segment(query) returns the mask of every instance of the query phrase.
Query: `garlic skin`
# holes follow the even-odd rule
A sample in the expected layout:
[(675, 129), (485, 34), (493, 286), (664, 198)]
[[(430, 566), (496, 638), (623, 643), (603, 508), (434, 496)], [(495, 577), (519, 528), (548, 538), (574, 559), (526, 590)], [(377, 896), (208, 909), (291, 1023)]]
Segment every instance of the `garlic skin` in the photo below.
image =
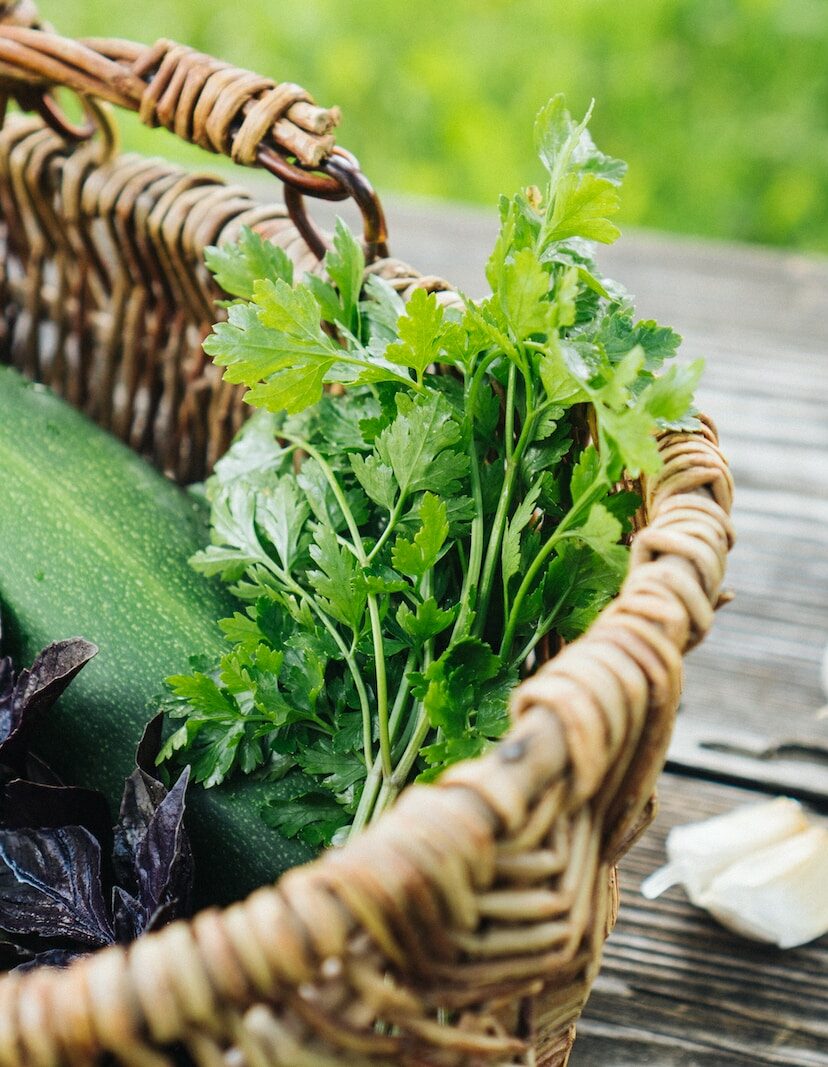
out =
[(787, 948), (806, 943), (828, 930), (828, 830), (821, 826), (811, 826), (799, 803), (781, 796), (773, 800), (741, 808), (705, 821), (673, 828), (667, 838), (668, 864), (646, 879), (640, 888), (644, 896), (652, 899), (674, 884), (683, 883), (691, 902), (709, 911), (724, 925), (745, 936)]
[(785, 840), (754, 853), (729, 867), (716, 877), (698, 902), (724, 925), (749, 938), (773, 943), (784, 949), (804, 944), (828, 930), (828, 830), (820, 826), (813, 826)]
[(669, 833), (666, 844), (668, 864), (644, 881), (641, 888), (643, 895), (651, 900), (673, 885), (682, 883), (693, 904), (700, 904), (700, 898), (717, 874), (739, 859), (805, 829), (809, 825), (800, 804), (790, 798), (779, 797), (770, 801), (738, 808), (731, 812), (702, 821), (675, 827)]

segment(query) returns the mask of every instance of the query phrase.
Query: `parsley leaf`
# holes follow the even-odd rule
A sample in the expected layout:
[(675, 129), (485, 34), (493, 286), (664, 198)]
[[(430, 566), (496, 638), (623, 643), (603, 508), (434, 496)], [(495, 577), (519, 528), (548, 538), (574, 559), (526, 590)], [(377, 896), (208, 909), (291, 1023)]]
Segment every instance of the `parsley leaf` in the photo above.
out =
[(454, 643), (417, 678), (414, 691), (421, 699), (432, 726), (443, 729), (448, 737), (461, 735), (466, 725), (469, 714), (484, 683), (496, 676), (501, 666), (499, 659), (485, 642), (476, 637), (468, 637)]
[(247, 402), (262, 409), (243, 430), (205, 487), (211, 510), (211, 543), (194, 558), (193, 565), (229, 584), (243, 608), (220, 623), (228, 645), (217, 663), (194, 662), (191, 673), (170, 679), (167, 712), (179, 724), (166, 745), (165, 756), (190, 764), (195, 779), (211, 787), (236, 774), (256, 773), (273, 787), (262, 817), (279, 831), (317, 846), (340, 840), (375, 818), (408, 780), (433, 780), (452, 762), (481, 753), (508, 729), (510, 689), (544, 644), (575, 639), (617, 593), (629, 561), (626, 539), (641, 497), (618, 483), (659, 469), (657, 433), (668, 426), (691, 427), (700, 363), (671, 365), (681, 339), (668, 327), (635, 319), (631, 296), (597, 269), (592, 242), (613, 242), (624, 164), (602, 153), (558, 95), (539, 112), (534, 130), (546, 182), (499, 201), (500, 231), (485, 270), (492, 294), (459, 314), (419, 287), (405, 305), (390, 283), (366, 271), (361, 245), (338, 220), (322, 275), (296, 280), (280, 255), (247, 231), (236, 248), (210, 249), (207, 262), (226, 291), (237, 298), (204, 346), (230, 381), (248, 386)]
[(587, 115), (581, 123), (575, 123), (565, 105), (565, 97), (561, 94), (556, 94), (539, 111), (535, 121), (534, 132), (536, 149), (540, 158), (550, 175), (550, 189), (554, 192), (561, 177), (566, 171), (579, 144), (592, 110), (591, 106)]
[(656, 370), (667, 360), (673, 358), (677, 352), (682, 339), (672, 328), (659, 325), (652, 320), (640, 321), (634, 324), (632, 314), (617, 312), (608, 316), (603, 322), (597, 336), (611, 362), (615, 364), (636, 347), (641, 348), (645, 356), (644, 366), (648, 370)]
[(256, 497), (256, 520), (275, 549), (282, 567), (286, 572), (291, 570), (300, 552), (301, 537), (310, 509), (297, 481), (285, 474), (271, 486), (266, 486)]
[(341, 218), (336, 219), (332, 248), (326, 258), (326, 271), (334, 285), (341, 309), (332, 321), (339, 321), (353, 333), (359, 330), (359, 302), (365, 263), (364, 255), (361, 247)]
[(411, 609), (407, 602), (403, 601), (399, 606), (396, 616), (397, 621), (402, 630), (417, 644), (421, 645), (441, 633), (454, 622), (457, 616), (459, 604), (450, 610), (441, 609), (434, 597), (429, 597), (417, 605), (416, 612)]
[(457, 492), (468, 465), (467, 457), (452, 449), (461, 439), (461, 430), (448, 404), (439, 393), (414, 398), (402, 393), (397, 396), (398, 416), (379, 436), (375, 443), (375, 452), (392, 471), (402, 497), (426, 489), (448, 496)]
[(275, 412), (297, 413), (320, 401), (325, 382), (342, 381), (352, 384), (387, 381), (407, 382), (383, 360), (373, 358), (367, 350), (357, 343), (348, 351), (342, 349), (320, 326), (320, 305), (312, 288), (308, 286), (291, 286), (283, 278), (264, 278), (254, 283), (252, 304), (231, 306), (227, 322), (218, 324), (204, 343), (205, 351), (220, 365), (227, 367), (226, 380), (251, 387), (245, 399), (254, 406)]
[(544, 328), (550, 308), (545, 299), (550, 287), (549, 275), (540, 262), (534, 250), (530, 248), (522, 248), (504, 265), (500, 293), (501, 307), (515, 337), (519, 341)]
[(218, 285), (231, 296), (248, 300), (252, 299), (256, 282), (262, 279), (280, 279), (291, 285), (293, 280), (293, 264), (283, 249), (262, 237), (247, 226), (241, 228), (238, 243), (219, 247), (210, 246), (205, 249), (205, 261), (208, 268), (213, 274)]
[(438, 497), (426, 491), (421, 498), (418, 514), (421, 525), (412, 542), (398, 536), (392, 552), (393, 566), (404, 574), (414, 577), (421, 577), (435, 566), (449, 532), (446, 504)]
[(538, 498), (543, 487), (543, 482), (539, 479), (516, 509), (506, 528), (506, 532), (503, 541), (501, 570), (504, 587), (508, 586), (510, 579), (518, 572), (520, 565), (520, 556), (521, 534), (529, 523), (535, 510)]
[(443, 309), (438, 303), (435, 295), (419, 287), (414, 292), (403, 315), (397, 321), (396, 328), (401, 340), (390, 345), (385, 350), (385, 358), (394, 363), (413, 369), (420, 383), (428, 367), (437, 360), (442, 344)]
[(298, 771), (292, 773), (272, 786), (270, 798), (262, 813), (265, 823), (288, 837), (298, 837), (312, 846), (330, 842), (336, 830), (349, 823), (349, 815), (328, 790), (318, 786), (313, 776)]
[(620, 230), (608, 219), (620, 208), (620, 199), (613, 183), (588, 172), (581, 176), (570, 174), (561, 182), (556, 195), (554, 209), (548, 226), (547, 237), (548, 241), (556, 241), (575, 236), (612, 244), (620, 235)]
[(689, 364), (672, 366), (660, 377), (654, 380), (642, 395), (642, 400), (649, 414), (661, 424), (668, 425), (684, 416), (691, 409), (693, 396), (704, 368), (704, 360), (697, 360)]
[(356, 634), (360, 631), (367, 601), (367, 590), (364, 577), (355, 556), (339, 543), (333, 530), (320, 524), (314, 530), (314, 543), (310, 548), (310, 554), (319, 569), (308, 571), (308, 579), (321, 602), (330, 616), (346, 625)]

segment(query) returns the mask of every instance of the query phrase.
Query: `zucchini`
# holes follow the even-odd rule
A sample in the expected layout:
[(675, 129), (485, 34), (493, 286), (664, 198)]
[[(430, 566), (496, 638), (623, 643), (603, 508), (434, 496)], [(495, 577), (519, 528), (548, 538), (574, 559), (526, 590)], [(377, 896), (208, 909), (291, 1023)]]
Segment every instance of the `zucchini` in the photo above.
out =
[[(134, 761), (135, 750), (166, 676), (187, 671), (192, 654), (219, 652), (223, 639), (216, 622), (234, 608), (220, 584), (194, 573), (186, 560), (207, 541), (207, 523), (200, 505), (116, 440), (41, 386), (31, 384), (8, 367), (0, 367), (0, 596), (4, 651), (25, 665), (49, 642), (78, 634), (99, 645), (99, 654), (78, 676), (42, 725), (35, 749), (66, 781), (103, 791), (114, 810)], [(268, 828), (258, 814), (267, 794), (267, 785), (250, 779), (208, 790), (193, 785), (188, 796), (188, 826), (196, 860), (196, 895), (199, 903), (226, 903), (277, 877), (284, 869), (310, 857), (311, 849)]]

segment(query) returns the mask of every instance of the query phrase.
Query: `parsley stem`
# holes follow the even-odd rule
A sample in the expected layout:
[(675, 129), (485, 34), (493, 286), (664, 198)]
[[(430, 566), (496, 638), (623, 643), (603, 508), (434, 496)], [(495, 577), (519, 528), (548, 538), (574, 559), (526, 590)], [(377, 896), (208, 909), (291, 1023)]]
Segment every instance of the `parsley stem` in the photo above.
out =
[(340, 534), (336, 534), (336, 539), (337, 543), (351, 553), (354, 557), (358, 558), (358, 554), (351, 541), (347, 538)]
[[(371, 817), (380, 786), (383, 780), (381, 758), (378, 756), (370, 768), (350, 831), (348, 836), (353, 836), (367, 824)], [(415, 653), (411, 651), (403, 668), (400, 681), (390, 715), (389, 726), (390, 737), (393, 744), (409, 695), (408, 675), (415, 665)]]
[(520, 612), (524, 600), (544, 563), (560, 540), (569, 535), (568, 530), (584, 509), (600, 497), (606, 490), (605, 469), (603, 462), (595, 479), (580, 496), (541, 548), (524, 576), (511, 607), (501, 643), (501, 654), (507, 654), (513, 642)]
[(363, 727), (364, 752), (366, 767), (370, 768), (372, 761), (372, 722), (370, 706), (364, 680), (355, 659), (353, 647), (349, 650), (336, 627), (313, 597), (296, 582), (290, 574), (274, 566), (273, 568), (287, 587), (306, 603), (308, 607), (319, 619), (338, 647), (352, 676), (360, 704)]
[(515, 474), (524, 448), (520, 447), (514, 452), (513, 461), (507, 467), (496, 513), (492, 524), (480, 586), (479, 600), (478, 629), (485, 625), (486, 615), (494, 581), (494, 573), (496, 569), (514, 488)]
[[(375, 593), (367, 593), (367, 601), (374, 653), (377, 711), (381, 759), (384, 777), (389, 778), (393, 772), (388, 719), (386, 665), (379, 608)], [(357, 559), (363, 568), (368, 567), (368, 561), (359, 529), (344, 492), (331, 467), (319, 451), (307, 442), (289, 433), (283, 433), (284, 438), (297, 445), (316, 461), (328, 483), (341, 510), (353, 543), (353, 548)], [(366, 721), (364, 724), (366, 766), (371, 764), (370, 734)]]
[(396, 740), (397, 732), (404, 709), (410, 690), (410, 684), (408, 678), (409, 673), (413, 670), (416, 661), (415, 654), (411, 650), (403, 668), (400, 681), (391, 711), (389, 727), (392, 743)]
[(425, 739), (432, 726), (424, 707), (420, 704), (413, 733), (391, 777), (383, 782), (373, 812), (372, 818), (377, 818), (396, 798), (406, 783)]
[(378, 757), (369, 769), (357, 809), (348, 832), (348, 838), (356, 836), (367, 824), (370, 820), (383, 779), (381, 762)]
[[(371, 712), (361, 672), (355, 669), (360, 681), (357, 687), (359, 695), (362, 720), (363, 756), (367, 771), (370, 772), (373, 761), (373, 726)], [(349, 652), (350, 660), (356, 669), (355, 654), (358, 636), (355, 632)], [(356, 685), (356, 676), (353, 677)]]
[[(415, 718), (413, 730), (391, 777), (384, 781), (372, 812), (372, 819), (377, 818), (388, 805), (394, 801), (401, 790), (405, 785), (431, 726), (427, 711), (421, 702), (414, 706), (419, 709)], [(424, 645), (422, 669), (424, 673), (433, 661), (434, 653), (434, 639), (430, 638)], [(430, 585), (426, 585), (424, 592), (430, 592)], [(424, 584), (429, 576), (424, 577)]]
[(515, 449), (507, 465), (495, 515), (492, 524), (479, 588), (477, 626), (478, 634), (485, 625), (488, 607), (509, 511), (514, 491), (515, 482), (522, 457), (534, 431), (535, 421), (535, 414), (528, 411)]
[(514, 362), (510, 362), (505, 406), (504, 430), (505, 452), (507, 463), (511, 461), (514, 445), (514, 396), (516, 383), (517, 367)]
[[(414, 726), (414, 720), (413, 715), (409, 715), (406, 720), (405, 725), (398, 738), (392, 733), (392, 739), (394, 746), (394, 755), (397, 762), (405, 749), (411, 736)], [(406, 698), (410, 698), (410, 693), (407, 689), (406, 694)]]
[[(520, 666), (528, 657), (537, 644), (549, 631), (567, 598), (575, 585), (578, 575), (578, 566), (572, 568), (566, 586), (557, 599), (554, 605), (543, 619), (539, 621), (535, 631), (518, 654), (512, 660), (511, 666), (515, 668)], [(509, 649), (502, 644), (498, 653), (502, 658), (508, 653)]]
[(476, 446), (472, 432), (472, 439), (470, 447), (470, 476), (474, 508), (474, 517), (471, 524), (468, 564), (465, 571), (459, 596), (460, 610), (452, 632), (450, 643), (465, 633), (470, 626), (471, 603), (482, 564), (484, 529), (482, 490)]
[(375, 660), (377, 699), (377, 711), (379, 730), (380, 753), (384, 778), (390, 778), (393, 771), (392, 763), (387, 698), (387, 689), (386, 666), (378, 604), (375, 595), (368, 595), (368, 606), (371, 625)]
[(462, 541), (458, 539), (455, 543), (458, 558), (461, 570), (464, 576), (467, 572), (468, 568), (468, 562)]
[(395, 527), (405, 501), (406, 495), (401, 492), (399, 497), (389, 514), (388, 523), (372, 549), (368, 554), (366, 558), (368, 563), (372, 561), (384, 546), (393, 531)]
[(467, 381), (465, 426), (470, 464), (470, 477), (474, 508), (474, 517), (471, 524), (468, 562), (459, 596), (460, 610), (452, 632), (451, 641), (461, 636), (469, 629), (472, 595), (478, 583), (483, 557), (484, 524), (482, 490), (478, 453), (474, 430), (474, 415), (478, 392), (486, 370), (501, 354), (494, 350), (482, 358), (471, 379), (471, 384)]

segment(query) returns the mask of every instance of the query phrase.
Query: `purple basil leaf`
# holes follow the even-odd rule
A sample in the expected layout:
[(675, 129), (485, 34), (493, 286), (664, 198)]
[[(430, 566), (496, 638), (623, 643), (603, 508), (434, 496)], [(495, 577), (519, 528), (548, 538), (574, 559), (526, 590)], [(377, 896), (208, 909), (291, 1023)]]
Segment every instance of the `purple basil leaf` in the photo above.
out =
[(73, 961), (88, 953), (66, 949), (48, 949), (35, 955), (31, 958), (13, 968), (16, 972), (26, 972), (42, 966), (61, 967), (68, 967)]
[(186, 767), (154, 814), (136, 854), (136, 863), (140, 900), (147, 913), (147, 927), (155, 913), (169, 905), (174, 905), (175, 914), (184, 914), (189, 911), (193, 873), (192, 855), (187, 834), (183, 824), (185, 808), (186, 791), (189, 780), (190, 767)]
[[(116, 893), (114, 906), (119, 937), (126, 936), (128, 930), (134, 930), (132, 937), (188, 912), (190, 907), (193, 872), (191, 848), (183, 823), (189, 768), (185, 770), (170, 791), (155, 777), (155, 760), (161, 744), (162, 716), (157, 716), (147, 727), (138, 748), (135, 771), (126, 780), (118, 825), (115, 830), (114, 864), (117, 882), (124, 892)], [(140, 909), (140, 917), (133, 912), (136, 902)]]
[(21, 778), (31, 783), (53, 786), (63, 786), (64, 782), (47, 764), (33, 753), (28, 752), (23, 763)]
[(144, 932), (150, 932), (159, 929), (178, 918), (190, 914), (191, 908), (189, 898), (182, 904), (178, 898), (172, 898), (165, 903), (159, 906), (149, 918)]
[(116, 936), (118, 941), (122, 943), (127, 943), (139, 937), (145, 931), (147, 924), (145, 910), (137, 899), (117, 885), (113, 891), (113, 911)]
[(144, 934), (160, 928), (184, 914), (177, 899), (173, 899), (156, 909), (148, 918), (146, 910), (137, 899), (119, 887), (115, 887), (113, 894), (113, 910), (117, 940), (122, 943), (127, 943)]
[(14, 681), (10, 661), (5, 658), (0, 666), (0, 763), (14, 766), (25, 751), (26, 737), (39, 715), (51, 707), (78, 672), (98, 651), (97, 647), (81, 638), (73, 638), (51, 644), (40, 653), (30, 669), (23, 670)]
[(136, 756), (136, 768), (126, 780), (115, 835), (113, 857), (116, 881), (135, 895), (138, 891), (136, 864), (137, 853), (154, 813), (167, 795), (167, 789), (151, 770), (160, 747), (162, 716), (158, 715), (148, 724), (139, 744)]
[(164, 712), (159, 712), (146, 726), (138, 746), (135, 759), (136, 766), (154, 780), (160, 782), (156, 761), (162, 746), (164, 719)]
[(0, 830), (0, 927), (12, 935), (27, 935), (35, 933), (41, 938), (66, 938), (86, 946), (98, 947), (115, 940), (101, 888), (101, 852), (99, 843), (83, 827), (69, 827), (54, 829)]
[(68, 826), (84, 827), (101, 845), (104, 886), (112, 883), (111, 865), (112, 835), (110, 812), (105, 797), (99, 792), (83, 788), (49, 785), (15, 778), (0, 791), (0, 827), (11, 829), (31, 828), (50, 829)]
[(153, 814), (167, 793), (164, 787), (137, 768), (126, 780), (121, 805), (119, 819), (114, 831), (113, 862), (116, 882), (133, 894), (137, 893), (138, 887), (136, 868), (137, 853)]
[(98, 653), (97, 646), (78, 636), (50, 644), (37, 657), (31, 668), (21, 671), (15, 686), (14, 703), (23, 706), (30, 715), (52, 706), (81, 668)]

